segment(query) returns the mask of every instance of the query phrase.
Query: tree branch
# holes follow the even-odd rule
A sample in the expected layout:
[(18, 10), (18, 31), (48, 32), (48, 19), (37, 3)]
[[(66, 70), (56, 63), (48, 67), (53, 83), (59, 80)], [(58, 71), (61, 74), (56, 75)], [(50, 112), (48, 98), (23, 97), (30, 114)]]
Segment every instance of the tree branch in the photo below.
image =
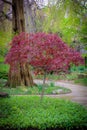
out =
[(10, 5), (12, 5), (12, 3), (11, 2), (6, 0), (1, 0), (4, 2)]
[[(73, 1), (81, 6), (86, 9), (87, 9), (87, 7), (86, 7), (84, 3), (83, 5), (80, 1), (76, 0), (71, 0)], [(85, 2), (86, 2), (86, 1), (85, 0)]]
[(7, 19), (11, 21), (12, 19), (6, 14), (2, 11), (2, 15)]

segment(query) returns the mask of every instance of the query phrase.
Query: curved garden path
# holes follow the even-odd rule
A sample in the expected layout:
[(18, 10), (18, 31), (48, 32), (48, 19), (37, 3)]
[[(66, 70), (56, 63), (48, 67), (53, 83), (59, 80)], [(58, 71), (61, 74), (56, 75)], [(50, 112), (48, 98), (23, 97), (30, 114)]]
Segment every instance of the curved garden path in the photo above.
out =
[[(54, 84), (60, 86), (65, 87), (71, 89), (72, 92), (67, 94), (53, 95), (44, 95), (47, 96), (59, 98), (69, 99), (69, 100), (80, 103), (82, 105), (86, 106), (87, 108), (87, 87), (85, 86), (84, 86), (73, 84), (66, 82), (62, 81), (64, 82), (60, 81), (46, 81), (47, 83), (54, 82)], [(36, 83), (42, 83), (42, 80), (35, 80)]]

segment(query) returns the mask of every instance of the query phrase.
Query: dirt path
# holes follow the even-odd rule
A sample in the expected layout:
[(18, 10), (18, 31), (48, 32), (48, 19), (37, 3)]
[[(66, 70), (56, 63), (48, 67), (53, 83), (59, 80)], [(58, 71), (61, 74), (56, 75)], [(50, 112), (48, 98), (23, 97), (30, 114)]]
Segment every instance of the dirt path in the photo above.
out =
[[(77, 102), (87, 107), (87, 87), (73, 84), (64, 82), (59, 81), (61, 82), (54, 82), (54, 84), (60, 86), (65, 87), (71, 89), (72, 93), (67, 94), (53, 95), (45, 95), (48, 96), (52, 97), (61, 98), (68, 99), (72, 101)], [(35, 80), (36, 83), (42, 83), (42, 81), (40, 80)], [(48, 83), (53, 82), (51, 81), (45, 81)]]

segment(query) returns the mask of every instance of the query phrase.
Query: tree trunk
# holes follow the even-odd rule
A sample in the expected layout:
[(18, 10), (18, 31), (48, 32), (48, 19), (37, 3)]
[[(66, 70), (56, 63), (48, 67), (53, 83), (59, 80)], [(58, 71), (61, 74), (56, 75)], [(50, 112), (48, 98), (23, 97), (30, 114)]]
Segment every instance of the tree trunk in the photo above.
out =
[(42, 102), (44, 94), (45, 88), (46, 83), (45, 85), (46, 77), (46, 70), (44, 73), (43, 83), (41, 96), (41, 102)]
[(25, 64), (21, 66), (20, 67), (20, 63), (17, 67), (18, 68), (17, 71), (13, 71), (11, 67), (10, 68), (8, 78), (7, 86), (11, 87), (15, 87), (24, 86), (31, 87), (35, 85), (36, 85), (33, 81), (33, 79), (30, 73), (29, 68), (29, 64), (27, 64), (29, 63)]
[[(7, 86), (9, 87), (13, 87), (24, 86), (22, 85), (27, 86), (31, 86), (35, 85), (33, 81), (33, 79), (30, 73), (29, 64), (27, 63), (23, 65), (22, 66), (19, 62), (16, 69), (17, 69), (17, 71), (13, 70), (15, 71), (12, 70), (12, 66), (10, 66), (9, 74), (8, 75), (8, 79)], [(16, 33), (24, 32), (25, 30), (25, 24), (24, 15), (23, 0), (12, 0), (12, 4), (13, 16), (13, 25), (12, 23), (13, 27), (13, 32)]]
[(12, 12), (13, 18), (12, 22), (13, 26), (13, 31), (16, 33), (24, 32), (25, 30), (25, 25), (24, 14), (24, 10), (23, 5), (24, 7), (23, 0), (12, 0)]
[[(32, 5), (29, 4), (29, 2), (28, 0), (26, 4), (25, 2), (25, 16), (26, 30), (27, 32), (32, 33), (36, 32), (36, 22), (35, 24), (36, 14), (35, 13), (36, 9), (33, 9), (32, 11)], [(35, 7), (34, 6), (34, 8), (35, 8)], [(35, 11), (34, 12), (34, 10), (35, 10)]]

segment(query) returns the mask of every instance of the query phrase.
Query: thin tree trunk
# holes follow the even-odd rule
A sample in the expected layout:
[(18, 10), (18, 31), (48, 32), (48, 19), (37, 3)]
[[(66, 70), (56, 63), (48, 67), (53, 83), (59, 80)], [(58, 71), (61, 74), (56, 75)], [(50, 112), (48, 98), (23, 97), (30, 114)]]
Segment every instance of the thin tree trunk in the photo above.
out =
[(44, 72), (43, 84), (41, 96), (41, 102), (42, 102), (44, 94), (45, 88), (46, 75), (46, 72)]

